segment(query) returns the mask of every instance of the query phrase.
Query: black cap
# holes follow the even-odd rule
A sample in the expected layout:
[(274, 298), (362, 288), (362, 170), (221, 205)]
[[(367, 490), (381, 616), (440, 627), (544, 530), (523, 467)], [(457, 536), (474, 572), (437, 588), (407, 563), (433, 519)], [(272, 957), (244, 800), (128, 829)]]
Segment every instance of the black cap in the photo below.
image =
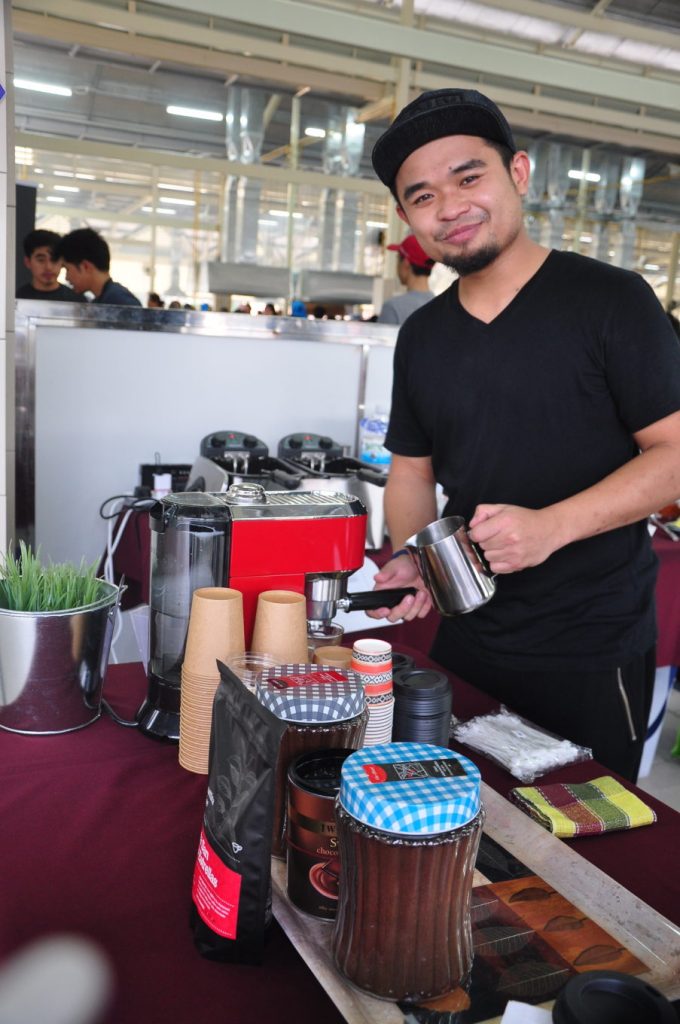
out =
[(501, 111), (493, 101), (476, 90), (454, 89), (442, 89), (424, 93), (401, 110), (390, 126), (377, 141), (371, 154), (374, 170), (383, 183), (392, 188), (400, 166), (412, 152), (429, 142), (450, 135), (468, 135), (481, 137), (504, 144), (514, 153), (517, 149), (510, 126)]

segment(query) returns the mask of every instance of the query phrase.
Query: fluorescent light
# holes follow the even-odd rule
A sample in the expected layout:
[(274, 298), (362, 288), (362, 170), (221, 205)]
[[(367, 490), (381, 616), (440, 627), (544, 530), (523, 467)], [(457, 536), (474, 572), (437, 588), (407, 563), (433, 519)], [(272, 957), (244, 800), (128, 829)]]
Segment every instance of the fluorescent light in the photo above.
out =
[(307, 127), (304, 132), (305, 136), (316, 138), (326, 138), (326, 132), (324, 129), (315, 127)]
[(154, 209), (149, 206), (142, 206), (142, 212), (169, 215), (176, 215), (176, 210), (172, 209), (160, 208)]
[(111, 183), (121, 185), (128, 185), (137, 186), (145, 184), (141, 179), (135, 180), (111, 176), (104, 177), (104, 182)]
[(278, 221), (271, 219), (262, 218), (258, 220), (258, 224), (262, 226), (276, 226)]
[(26, 79), (14, 78), (14, 84), (15, 88), (69, 97), (72, 96), (72, 90), (69, 88), (35, 81)]
[(196, 205), (194, 200), (184, 199), (173, 197), (160, 196), (159, 199), (160, 202), (169, 204), (187, 206), (194, 206)]
[(87, 180), (96, 180), (96, 176), (91, 174), (77, 172), (74, 176), (78, 179)]
[(54, 176), (66, 177), (70, 178), (74, 177), (74, 173), (69, 171), (57, 170), (53, 171)]
[(188, 192), (193, 192), (194, 190), (193, 186), (178, 185), (167, 183), (159, 183), (158, 188), (175, 191)]
[(592, 243), (592, 236), (584, 234), (579, 236), (579, 241), (585, 243)]
[(47, 196), (46, 199), (48, 202), (61, 203), (65, 203), (66, 201), (64, 197), (52, 196)]
[(386, 229), (388, 225), (386, 222), (381, 222), (370, 220), (366, 220), (366, 226), (371, 227)]
[(74, 193), (80, 193), (80, 188), (75, 186), (59, 185), (55, 185), (54, 188), (55, 191)]
[[(268, 216), (273, 217), (284, 218), (288, 218), (289, 214), (288, 211), (272, 209), (268, 211)], [(294, 212), (291, 216), (295, 219), (302, 219), (302, 214), (298, 212)]]
[(32, 148), (27, 147), (15, 146), (15, 163), (25, 166), (32, 166), (34, 161), (34, 152)]
[(660, 266), (656, 264), (652, 264), (650, 263), (648, 264), (644, 264), (644, 269), (650, 271), (656, 271), (660, 270)]
[(224, 119), (224, 115), (220, 112), (170, 105), (165, 108), (167, 113), (175, 115), (220, 122)]
[(599, 174), (592, 172), (585, 173), (581, 170), (572, 169), (568, 171), (568, 177), (572, 179), (581, 180), (585, 177), (585, 180), (591, 182), (598, 182), (602, 179)]

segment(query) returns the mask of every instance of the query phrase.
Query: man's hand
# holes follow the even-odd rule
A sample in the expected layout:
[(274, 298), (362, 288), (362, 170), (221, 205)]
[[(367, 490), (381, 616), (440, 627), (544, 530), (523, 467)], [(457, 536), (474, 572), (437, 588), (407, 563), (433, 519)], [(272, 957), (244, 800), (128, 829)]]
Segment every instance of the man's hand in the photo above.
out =
[(562, 543), (559, 538), (557, 516), (550, 508), (534, 510), (512, 505), (481, 504), (477, 506), (470, 522), (470, 539), (480, 546), (492, 572), (502, 574), (515, 572), (544, 562)]
[(387, 562), (385, 566), (374, 576), (376, 590), (415, 586), (418, 592), (414, 595), (409, 595), (393, 608), (381, 608), (365, 613), (371, 617), (378, 619), (385, 618), (394, 623), (402, 619), (408, 621), (418, 618), (424, 618), (432, 607), (432, 600), (414, 564), (409, 555), (405, 554)]

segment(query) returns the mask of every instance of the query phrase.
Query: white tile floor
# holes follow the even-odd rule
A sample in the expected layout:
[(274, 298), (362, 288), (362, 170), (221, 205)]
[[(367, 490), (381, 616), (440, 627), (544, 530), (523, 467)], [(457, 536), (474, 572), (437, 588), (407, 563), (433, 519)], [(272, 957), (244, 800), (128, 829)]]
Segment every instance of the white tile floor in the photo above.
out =
[(638, 782), (639, 787), (679, 811), (680, 811), (680, 758), (670, 756), (680, 729), (680, 689), (671, 689), (667, 707), (663, 721), (658, 746), (650, 774)]

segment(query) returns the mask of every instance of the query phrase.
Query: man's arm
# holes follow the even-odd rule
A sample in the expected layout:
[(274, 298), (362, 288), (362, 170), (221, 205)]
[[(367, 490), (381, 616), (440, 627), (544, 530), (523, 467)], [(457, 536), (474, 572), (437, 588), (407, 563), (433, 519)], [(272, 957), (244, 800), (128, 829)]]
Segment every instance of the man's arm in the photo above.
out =
[(542, 563), (555, 551), (567, 544), (636, 522), (680, 497), (680, 412), (676, 412), (637, 432), (633, 437), (640, 450), (639, 455), (591, 487), (562, 501), (538, 510), (499, 504), (478, 505), (470, 522), (471, 538), (481, 546), (492, 572), (509, 573)]
[[(385, 513), (393, 549), (398, 550), (408, 538), (437, 518), (435, 480), (430, 457), (409, 457), (393, 455), (392, 462), (384, 496)], [(375, 577), (376, 589), (416, 586), (419, 592), (414, 596), (409, 596), (392, 609), (385, 608), (369, 613), (376, 618), (386, 618), (393, 622), (403, 619), (409, 620), (426, 615), (432, 606), (431, 598), (409, 555), (403, 555), (388, 562)]]

